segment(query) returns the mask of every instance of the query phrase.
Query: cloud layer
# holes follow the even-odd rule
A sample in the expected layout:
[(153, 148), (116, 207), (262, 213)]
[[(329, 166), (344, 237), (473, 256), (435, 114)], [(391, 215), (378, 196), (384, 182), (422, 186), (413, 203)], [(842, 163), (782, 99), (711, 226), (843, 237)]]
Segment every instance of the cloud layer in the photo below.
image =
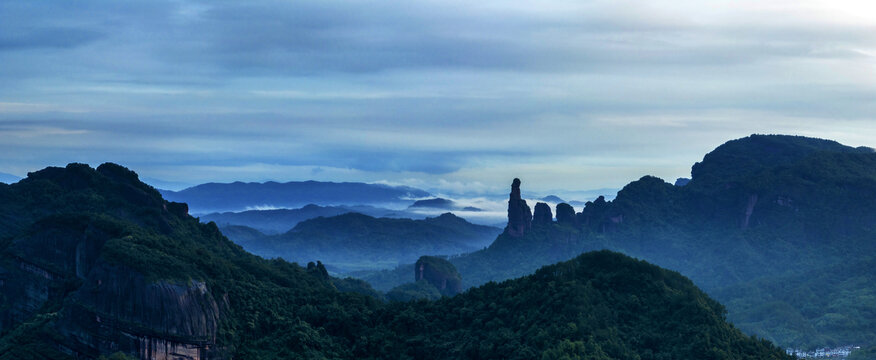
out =
[(723, 141), (753, 133), (789, 133), (830, 138), (855, 146), (876, 146), (876, 7), (864, 1), (554, 1), (534, 3), (438, 1), (413, 2), (395, 1), (253, 1), (141, 1), (84, 1), (0, 2), (0, 171), (21, 175), (44, 166), (72, 162), (120, 162), (152, 178), (185, 183), (210, 181), (319, 179), (418, 183), (425, 188), (450, 189), (466, 183), (482, 192), (503, 191), (512, 177), (522, 177), (534, 190), (616, 188), (647, 173), (670, 179), (688, 174), (690, 165)]

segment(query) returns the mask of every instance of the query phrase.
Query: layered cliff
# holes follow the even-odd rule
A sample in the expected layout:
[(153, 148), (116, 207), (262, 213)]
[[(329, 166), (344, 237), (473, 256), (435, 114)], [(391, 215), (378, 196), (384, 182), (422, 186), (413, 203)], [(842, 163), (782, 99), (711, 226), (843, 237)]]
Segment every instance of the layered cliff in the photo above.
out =
[(462, 283), (460, 275), (452, 263), (444, 259), (432, 256), (423, 256), (416, 262), (414, 275), (415, 281), (425, 280), (439, 290), (442, 295), (451, 296), (458, 294), (462, 289)]
[[(219, 322), (228, 308), (227, 299), (217, 301), (208, 285), (196, 276), (159, 277), (148, 267), (162, 264), (147, 264), (128, 261), (112, 255), (130, 240), (172, 235), (175, 223), (188, 217), (186, 205), (166, 202), (152, 189), (139, 182), (135, 174), (117, 165), (105, 164), (95, 170), (79, 164), (72, 164), (65, 168), (50, 168), (30, 175), (19, 183), (3, 189), (3, 196), (19, 200), (0, 204), (0, 213), (17, 222), (3, 230), (22, 228), (4, 248), (2, 260), (4, 272), (0, 288), (0, 326), (5, 331), (13, 330), (42, 313), (50, 312), (55, 318), (51, 327), (59, 336), (47, 342), (62, 353), (75, 357), (92, 357), (116, 351), (139, 355), (145, 359), (206, 359), (221, 356), (224, 350), (216, 344)], [(131, 252), (125, 256), (139, 256)]]
[(509, 194), (508, 209), (508, 222), (506, 228), (506, 232), (512, 236), (522, 236), (528, 232), (531, 228), (532, 222), (532, 213), (525, 200), (521, 198), (520, 188), (521, 182), (519, 179), (515, 178), (512, 182), (511, 194)]

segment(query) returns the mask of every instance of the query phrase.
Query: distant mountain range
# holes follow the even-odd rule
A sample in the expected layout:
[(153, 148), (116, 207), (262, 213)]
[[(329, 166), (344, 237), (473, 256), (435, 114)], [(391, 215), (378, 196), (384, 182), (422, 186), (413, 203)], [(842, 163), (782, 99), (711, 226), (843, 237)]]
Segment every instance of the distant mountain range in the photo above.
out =
[[(564, 222), (535, 222), (528, 207), (515, 209), (509, 223), (515, 232), (504, 232), (487, 249), (448, 259), (458, 270), (466, 287), (525, 275), (543, 265), (571, 258), (585, 251), (610, 248), (681, 272), (729, 306), (729, 319), (745, 331), (790, 346), (807, 348), (851, 344), (876, 345), (876, 280), (872, 269), (876, 268), (876, 185), (876, 154), (873, 149), (848, 147), (833, 141), (793, 136), (755, 135), (722, 144), (692, 167), (692, 179), (681, 187), (648, 175), (625, 186), (611, 202), (601, 198), (588, 202)], [(413, 269), (411, 264), (393, 271), (359, 274), (379, 289), (389, 289), (407, 281)]]
[(392, 268), (401, 263), (412, 262), (422, 255), (449, 255), (469, 252), (483, 248), (490, 244), (502, 230), (497, 228), (472, 224), (450, 213), (420, 220), (385, 218), (377, 218), (362, 214), (350, 212), (335, 216), (314, 218), (300, 222), (288, 232), (277, 235), (264, 235), (251, 228), (240, 226), (228, 226), (219, 228), (227, 237), (251, 252), (267, 257), (281, 257), (287, 260), (302, 263), (319, 260), (336, 269), (346, 271), (366, 269)]
[(429, 192), (410, 187), (350, 182), (337, 183), (331, 182), (304, 181), (280, 183), (276, 182), (254, 183), (235, 182), (231, 183), (212, 183), (202, 184), (179, 191), (159, 190), (164, 197), (171, 201), (184, 202), (188, 204), (192, 213), (199, 214), (215, 212), (236, 212), (261, 208), (298, 208), (309, 204), (330, 205), (366, 205), (400, 207), (405, 207), (413, 203), (414, 199), (429, 197)]
[(11, 174), (0, 172), (0, 182), (8, 184), (14, 183), (20, 180), (22, 178)]
[(423, 219), (428, 216), (419, 213), (402, 210), (394, 210), (364, 205), (354, 206), (321, 206), (310, 204), (303, 207), (294, 209), (253, 210), (234, 212), (212, 213), (199, 216), (202, 222), (213, 221), (221, 227), (232, 225), (240, 225), (250, 227), (263, 233), (272, 235), (286, 232), (290, 230), (302, 221), (319, 217), (328, 217), (353, 212), (359, 213), (375, 217), (383, 217), (417, 219)]
[(452, 211), (453, 210), (457, 210), (473, 212), (478, 212), (483, 210), (481, 209), (470, 206), (461, 206), (452, 200), (441, 198), (428, 199), (418, 200), (408, 207), (410, 209), (431, 209)]

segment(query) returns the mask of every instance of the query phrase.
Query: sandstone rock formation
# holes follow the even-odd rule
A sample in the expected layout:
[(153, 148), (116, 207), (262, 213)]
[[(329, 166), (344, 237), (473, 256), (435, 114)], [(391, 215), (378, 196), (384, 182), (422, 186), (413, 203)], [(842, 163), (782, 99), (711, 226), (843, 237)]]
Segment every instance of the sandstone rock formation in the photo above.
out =
[(508, 224), (506, 228), (507, 234), (514, 236), (522, 236), (531, 229), (532, 215), (531, 211), (525, 200), (521, 199), (520, 190), (521, 181), (517, 178), (515, 178), (512, 183), (512, 189), (509, 197), (508, 208)]
[(110, 265), (101, 261), (92, 270), (81, 288), (73, 295), (58, 324), (59, 331), (69, 340), (63, 344), (71, 354), (92, 355), (120, 351), (130, 354), (137, 354), (142, 359), (175, 359), (198, 360), (221, 357), (221, 350), (214, 347), (220, 320), (229, 306), (227, 297), (216, 300), (204, 282), (194, 280), (186, 281), (151, 281), (123, 266)]
[[(171, 232), (164, 232), (188, 214), (186, 204), (165, 202), (154, 189), (138, 181), (136, 174), (118, 165), (105, 164), (92, 171), (87, 165), (72, 164), (64, 168), (50, 168), (31, 174), (15, 190), (21, 198), (35, 204), (16, 211), (21, 217), (3, 219), (20, 221), (0, 228), (0, 233), (12, 234), (0, 263), (0, 331), (5, 333), (28, 321), (47, 308), (55, 307), (46, 329), (57, 336), (47, 340), (56, 349), (78, 359), (94, 359), (101, 355), (120, 352), (142, 359), (166, 359), (199, 360), (228, 358), (227, 349), (217, 345), (217, 335), (221, 320), (228, 316), (229, 300), (226, 293), (215, 293), (206, 282), (194, 277), (150, 277), (107, 252), (107, 243), (126, 243), (135, 237), (159, 238)], [(46, 188), (55, 189), (64, 196), (75, 195), (58, 207), (51, 197), (36, 198), (32, 193)], [(138, 253), (138, 259), (148, 259), (146, 254)], [(142, 232), (130, 231), (141, 224)], [(6, 203), (6, 212), (15, 208)]]
[(315, 274), (319, 277), (326, 280), (331, 279), (324, 265), (319, 260), (315, 263), (311, 261), (307, 265), (307, 272)]
[(576, 218), (578, 223), (586, 227), (598, 227), (603, 233), (605, 230), (604, 226), (600, 226), (605, 215), (608, 210), (609, 206), (608, 202), (605, 200), (604, 196), (599, 196), (596, 200), (587, 202), (582, 210), (582, 212), (577, 214)]
[(548, 225), (553, 222), (553, 215), (550, 208), (547, 204), (542, 202), (538, 202), (534, 208), (534, 213), (532, 221), (532, 226), (539, 226)]
[(424, 280), (428, 282), (440, 291), (442, 295), (451, 296), (458, 294), (462, 291), (461, 277), (454, 265), (444, 259), (431, 256), (421, 256), (415, 264), (415, 281)]
[(576, 219), (576, 215), (573, 207), (566, 203), (561, 203), (556, 206), (556, 212), (557, 222), (560, 224), (565, 224), (574, 225), (577, 223)]

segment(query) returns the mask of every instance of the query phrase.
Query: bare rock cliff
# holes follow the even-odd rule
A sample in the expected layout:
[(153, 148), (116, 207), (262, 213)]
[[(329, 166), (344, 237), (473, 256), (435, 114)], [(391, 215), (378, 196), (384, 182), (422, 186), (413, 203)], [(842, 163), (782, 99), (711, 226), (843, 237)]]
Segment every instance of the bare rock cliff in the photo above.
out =
[(521, 236), (530, 231), (532, 223), (532, 213), (525, 200), (521, 199), (520, 186), (521, 182), (519, 179), (515, 178), (512, 183), (512, 189), (509, 197), (508, 208), (508, 223), (506, 230), (511, 236)]

